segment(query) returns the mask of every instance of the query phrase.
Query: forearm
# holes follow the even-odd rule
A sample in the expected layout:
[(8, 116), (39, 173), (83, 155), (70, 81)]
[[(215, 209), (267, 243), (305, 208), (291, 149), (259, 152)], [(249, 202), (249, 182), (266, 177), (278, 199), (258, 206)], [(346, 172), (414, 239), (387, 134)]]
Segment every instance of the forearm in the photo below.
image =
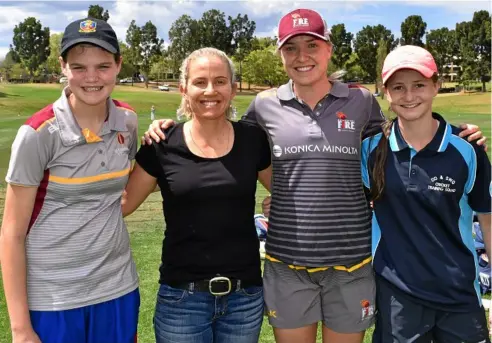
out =
[(6, 236), (4, 233), (0, 238), (0, 256), (3, 284), (12, 331), (15, 332), (27, 330), (32, 330), (28, 306), (27, 295), (25, 237), (11, 236)]
[(145, 170), (140, 167), (137, 162), (131, 174), (125, 190), (125, 194), (124, 201), (122, 201), (122, 209), (123, 217), (127, 216), (134, 212), (157, 187), (157, 179), (148, 174)]
[(491, 235), (492, 227), (492, 215), (490, 214), (479, 214), (478, 217), (483, 238), (489, 263), (492, 263), (492, 258), (491, 260), (492, 254), (492, 233)]
[(268, 192), (271, 192), (272, 174), (272, 166), (270, 165), (269, 167), (264, 170), (260, 171), (258, 174), (258, 180)]

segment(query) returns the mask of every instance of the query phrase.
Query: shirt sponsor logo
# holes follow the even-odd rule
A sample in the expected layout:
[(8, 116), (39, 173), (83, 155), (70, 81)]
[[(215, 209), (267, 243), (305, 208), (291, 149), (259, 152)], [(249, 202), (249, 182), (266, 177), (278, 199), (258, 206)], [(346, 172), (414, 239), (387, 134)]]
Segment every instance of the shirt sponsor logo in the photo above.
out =
[(441, 192), (449, 192), (453, 193), (456, 192), (455, 184), (455, 180), (448, 176), (439, 175), (441, 176), (435, 176), (431, 178), (431, 185), (428, 185), (428, 189), (431, 190)]
[(350, 132), (354, 132), (355, 130), (355, 122), (356, 121), (347, 119), (347, 118), (346, 114), (340, 111), (336, 113), (338, 119), (337, 120), (337, 124), (338, 130), (339, 132), (343, 131)]
[(282, 148), (280, 146), (276, 145), (274, 145), (272, 151), (274, 156), (276, 157), (280, 157), (282, 154)]
[(333, 153), (352, 155), (358, 155), (358, 149), (354, 147), (335, 145), (322, 145), (310, 144), (308, 145), (298, 145), (288, 146), (283, 148), (278, 145), (273, 146), (272, 152), (275, 157), (279, 157), (283, 155), (289, 155), (310, 152)]

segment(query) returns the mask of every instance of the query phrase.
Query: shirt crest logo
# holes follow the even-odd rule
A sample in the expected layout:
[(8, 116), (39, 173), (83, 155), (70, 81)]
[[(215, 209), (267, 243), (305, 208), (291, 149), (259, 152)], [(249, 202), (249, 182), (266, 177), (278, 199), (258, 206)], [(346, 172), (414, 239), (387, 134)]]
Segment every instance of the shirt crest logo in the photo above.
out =
[(372, 306), (368, 300), (362, 300), (360, 303), (362, 308), (362, 312), (361, 319), (363, 320), (368, 319), (374, 316), (375, 312), (375, 308), (373, 304)]
[(89, 20), (85, 20), (81, 22), (80, 21), (80, 25), (79, 32), (86, 33), (91, 33), (96, 32), (97, 23), (95, 21)]
[(355, 130), (355, 122), (356, 121), (347, 119), (347, 115), (340, 111), (336, 113), (337, 117), (337, 124), (338, 130), (339, 132), (343, 131), (350, 132), (354, 132)]
[(117, 134), (117, 139), (119, 144), (123, 145), (125, 144), (125, 140), (124, 136), (120, 133)]
[(448, 176), (438, 175), (440, 176), (435, 176), (430, 179), (431, 184), (428, 185), (428, 189), (433, 191), (440, 192), (455, 193), (456, 191), (456, 187), (455, 185), (456, 181), (452, 178)]

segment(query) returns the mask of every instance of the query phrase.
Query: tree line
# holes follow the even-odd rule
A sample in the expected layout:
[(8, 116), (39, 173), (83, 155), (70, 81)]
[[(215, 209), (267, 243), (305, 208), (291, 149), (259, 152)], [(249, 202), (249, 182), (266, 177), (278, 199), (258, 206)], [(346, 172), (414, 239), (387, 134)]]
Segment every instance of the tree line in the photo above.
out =
[[(287, 78), (275, 49), (276, 37), (255, 37), (256, 23), (245, 15), (227, 16), (219, 10), (213, 9), (203, 13), (201, 19), (194, 19), (187, 15), (182, 15), (171, 25), (168, 34), (170, 44), (166, 47), (158, 35), (156, 26), (150, 21), (141, 26), (132, 20), (120, 45), (123, 61), (120, 77), (132, 77), (137, 74), (143, 75), (147, 85), (149, 79), (172, 79), (178, 77), (180, 64), (189, 53), (201, 47), (214, 47), (224, 51), (233, 58), (237, 68), (239, 81), (250, 84), (276, 86), (285, 82)], [(379, 87), (382, 64), (387, 54), (397, 46), (409, 44), (422, 46), (431, 51), (435, 58), (441, 77), (447, 74), (451, 65), (456, 66), (457, 80), (461, 82), (472, 80), (482, 82), (482, 91), (490, 80), (491, 68), (491, 16), (488, 11), (482, 10), (474, 13), (471, 21), (457, 23), (455, 29), (441, 28), (427, 31), (427, 24), (420, 15), (410, 15), (401, 24), (401, 38), (395, 38), (393, 33), (383, 25), (367, 25), (355, 34), (347, 31), (344, 24), (337, 24), (331, 27), (332, 40), (334, 47), (329, 73), (345, 69), (345, 80), (373, 82)], [(13, 28), (13, 42), (0, 70), (5, 75), (27, 74), (29, 78), (49, 74), (60, 75), (58, 59), (60, 48), (61, 34), (50, 34), (50, 30), (33, 17), (29, 17)], [(108, 21), (110, 13), (99, 5), (89, 5), (87, 16)]]

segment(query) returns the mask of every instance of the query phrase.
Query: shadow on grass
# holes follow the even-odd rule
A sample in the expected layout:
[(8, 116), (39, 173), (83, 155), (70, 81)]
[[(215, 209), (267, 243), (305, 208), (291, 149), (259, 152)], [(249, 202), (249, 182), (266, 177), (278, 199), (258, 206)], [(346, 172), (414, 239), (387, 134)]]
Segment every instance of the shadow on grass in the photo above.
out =
[(17, 97), (21, 96), (16, 94), (11, 94), (0, 92), (0, 98), (16, 97)]

